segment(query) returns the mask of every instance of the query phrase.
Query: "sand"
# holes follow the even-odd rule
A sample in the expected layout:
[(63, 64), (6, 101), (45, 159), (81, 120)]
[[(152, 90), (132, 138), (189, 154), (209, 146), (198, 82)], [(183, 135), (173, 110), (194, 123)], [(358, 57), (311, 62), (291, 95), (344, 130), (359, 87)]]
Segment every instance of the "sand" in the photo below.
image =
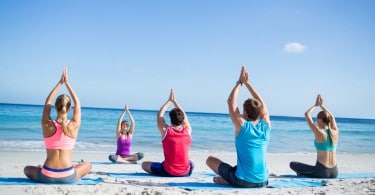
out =
[[(315, 187), (275, 188), (245, 189), (222, 189), (186, 190), (179, 187), (172, 187), (167, 184), (171, 182), (181, 183), (188, 182), (212, 182), (212, 177), (197, 177), (197, 176), (178, 178), (146, 177), (122, 178), (109, 177), (106, 173), (144, 173), (141, 167), (142, 161), (159, 161), (163, 160), (162, 154), (150, 153), (145, 152), (145, 158), (138, 164), (127, 165), (121, 164), (93, 164), (91, 172), (86, 177), (92, 178), (101, 177), (104, 181), (95, 185), (0, 185), (0, 194), (108, 194), (375, 194), (375, 178), (338, 179), (328, 180), (315, 180), (325, 182), (327, 186)], [(0, 152), (0, 177), (25, 177), (23, 173), (23, 169), (25, 165), (35, 165), (42, 164), (45, 158), (45, 152)], [(344, 173), (375, 173), (375, 154), (337, 154), (339, 172)], [(293, 160), (307, 163), (314, 164), (316, 159), (316, 154), (267, 154), (269, 173), (272, 175), (269, 180), (276, 179), (278, 175), (294, 174), (289, 167), (289, 162)], [(75, 152), (73, 156), (73, 160), (82, 160), (96, 162), (108, 162), (108, 154), (104, 153), (79, 153)], [(195, 167), (194, 172), (199, 173), (214, 173), (205, 165), (205, 161), (208, 155), (191, 154), (191, 159), (195, 160)], [(216, 154), (216, 156), (233, 165), (236, 158), (235, 153), (224, 155)]]

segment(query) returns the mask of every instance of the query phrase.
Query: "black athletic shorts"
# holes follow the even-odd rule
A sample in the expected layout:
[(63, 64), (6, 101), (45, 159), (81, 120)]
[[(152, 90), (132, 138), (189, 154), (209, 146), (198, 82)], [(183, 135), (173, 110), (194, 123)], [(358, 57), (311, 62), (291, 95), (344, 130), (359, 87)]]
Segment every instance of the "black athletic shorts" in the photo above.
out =
[(254, 188), (263, 187), (267, 185), (268, 183), (268, 181), (267, 181), (260, 183), (252, 183), (238, 178), (235, 174), (237, 167), (238, 166), (232, 167), (231, 165), (222, 162), (219, 166), (218, 171), (219, 171), (219, 175), (223, 178), (231, 185), (236, 187), (249, 188)]

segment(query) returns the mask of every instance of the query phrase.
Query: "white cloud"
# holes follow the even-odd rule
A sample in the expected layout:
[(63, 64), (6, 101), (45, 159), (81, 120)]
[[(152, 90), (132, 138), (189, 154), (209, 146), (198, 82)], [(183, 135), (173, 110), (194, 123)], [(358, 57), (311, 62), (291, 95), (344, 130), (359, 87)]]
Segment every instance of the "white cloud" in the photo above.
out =
[(306, 49), (306, 46), (302, 45), (301, 43), (295, 42), (289, 42), (291, 43), (287, 43), (284, 47), (284, 51), (287, 53), (304, 53)]

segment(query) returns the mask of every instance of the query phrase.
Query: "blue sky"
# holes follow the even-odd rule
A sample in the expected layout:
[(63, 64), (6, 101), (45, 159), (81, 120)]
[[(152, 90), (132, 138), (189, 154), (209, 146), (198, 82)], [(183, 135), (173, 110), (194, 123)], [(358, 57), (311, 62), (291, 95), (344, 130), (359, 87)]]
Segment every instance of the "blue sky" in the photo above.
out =
[[(64, 66), (68, 67), (70, 81), (85, 107), (122, 108), (126, 102), (131, 109), (147, 109), (156, 110), (167, 100), (170, 88), (174, 88), (177, 98), (186, 111), (227, 113), (226, 100), (239, 75), (241, 65), (246, 65), (250, 75), (250, 80), (263, 97), (268, 105), (271, 115), (302, 116), (306, 109), (314, 104), (316, 94), (321, 93), (327, 106), (337, 117), (375, 118), (375, 75), (375, 1), (370, 0), (348, 1), (337, 0), (299, 1), (224, 1), (214, 0), (200, 1), (196, 0), (186, 1), (97, 1), (93, 0), (67, 1), (43, 1), (1, 0), (0, 5), (0, 102), (9, 103), (43, 104), (47, 95), (60, 77)], [(239, 105), (249, 96), (245, 88), (241, 88)]]

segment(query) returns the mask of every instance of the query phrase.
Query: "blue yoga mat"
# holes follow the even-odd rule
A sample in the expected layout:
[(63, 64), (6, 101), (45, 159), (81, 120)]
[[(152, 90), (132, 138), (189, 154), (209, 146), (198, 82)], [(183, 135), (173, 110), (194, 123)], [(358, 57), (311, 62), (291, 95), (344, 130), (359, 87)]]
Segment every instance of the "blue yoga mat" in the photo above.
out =
[(339, 173), (337, 178), (335, 179), (348, 179), (363, 178), (375, 178), (375, 173)]
[(313, 181), (297, 180), (283, 179), (279, 179), (277, 180), (269, 181), (268, 188), (286, 188), (303, 187), (316, 187), (325, 186), (326, 184), (322, 182)]
[[(167, 184), (174, 187), (178, 187), (189, 191), (196, 190), (240, 190), (259, 189), (257, 188), (237, 188), (232, 186), (226, 185), (222, 185), (216, 184), (212, 182), (172, 182)], [(284, 179), (278, 179), (280, 180), (269, 181), (268, 188), (285, 188), (306, 187), (318, 187), (326, 185), (324, 184), (326, 183), (311, 181), (292, 180)]]
[[(92, 164), (117, 164), (112, 162), (106, 161), (96, 161), (90, 162), (92, 161), (86, 161), (89, 162)], [(73, 161), (74, 163), (78, 163), (85, 162), (83, 159), (80, 161)]]
[(27, 178), (18, 178), (4, 177), (0, 177), (0, 185), (95, 185), (101, 182), (103, 182), (103, 179), (99, 177), (100, 178), (82, 178), (78, 181), (72, 184), (48, 184), (35, 182)]
[[(169, 186), (176, 187), (190, 191), (197, 190), (229, 190), (238, 189), (233, 187), (224, 185), (219, 185), (212, 182), (172, 182), (168, 183)], [(240, 189), (242, 188), (237, 188)]]
[(351, 179), (368, 178), (375, 178), (375, 173), (339, 173), (337, 177), (335, 178), (311, 178), (303, 176), (291, 175), (280, 175), (280, 177), (290, 178), (307, 179), (305, 178), (312, 179)]
[(137, 178), (152, 177), (156, 177), (158, 176), (151, 175), (147, 173), (143, 172), (139, 173), (122, 173), (114, 172), (112, 173), (110, 172), (106, 174), (109, 175), (107, 176), (118, 178)]
[[(101, 164), (105, 165), (109, 164), (114, 165), (125, 165), (127, 166), (138, 165), (140, 164), (134, 163), (116, 163), (104, 161), (105, 162), (99, 161), (91, 161), (93, 162), (87, 161), (90, 162), (92, 164)], [(72, 161), (76, 163), (84, 162), (85, 161)]]
[(109, 162), (97, 162), (93, 161), (95, 162), (89, 162), (92, 164), (115, 164), (117, 163)]
[[(145, 172), (135, 173), (128, 173), (112, 172), (113, 173), (109, 172), (111, 173), (107, 173), (108, 176), (118, 178), (138, 178), (153, 177), (157, 177), (159, 178), (161, 176), (157, 176), (149, 174)], [(211, 173), (199, 172), (195, 173), (193, 172), (191, 176), (189, 177), (212, 177), (217, 175), (213, 173)]]

